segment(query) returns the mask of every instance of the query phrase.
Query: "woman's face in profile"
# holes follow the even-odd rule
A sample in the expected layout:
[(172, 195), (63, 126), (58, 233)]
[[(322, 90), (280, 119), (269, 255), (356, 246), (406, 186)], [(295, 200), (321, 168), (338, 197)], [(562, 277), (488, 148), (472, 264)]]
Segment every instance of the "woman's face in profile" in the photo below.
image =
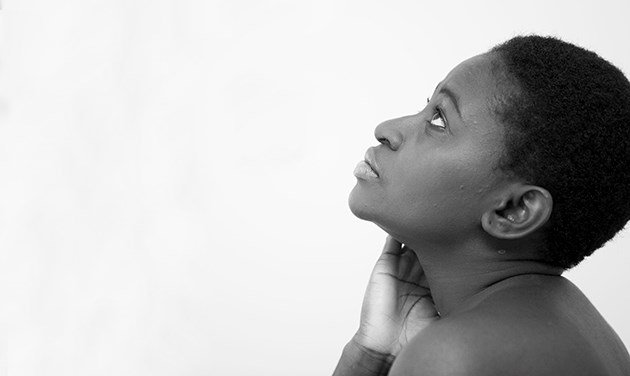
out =
[(357, 183), (350, 195), (349, 204), (353, 213), (360, 218), (372, 221), (391, 234), (402, 239), (419, 235), (426, 241), (454, 241), (453, 236), (465, 235), (468, 231), (478, 231), (481, 215), (491, 199), (490, 193), (501, 182), (502, 176), (495, 168), (503, 151), (503, 130), (492, 112), (492, 103), (500, 94), (491, 70), (492, 55), (480, 55), (467, 60), (455, 67), (437, 87), (428, 104), (420, 113), (387, 121), (376, 127), (375, 135), (381, 145), (370, 148), (366, 154), (367, 163), (360, 163), (355, 171)]

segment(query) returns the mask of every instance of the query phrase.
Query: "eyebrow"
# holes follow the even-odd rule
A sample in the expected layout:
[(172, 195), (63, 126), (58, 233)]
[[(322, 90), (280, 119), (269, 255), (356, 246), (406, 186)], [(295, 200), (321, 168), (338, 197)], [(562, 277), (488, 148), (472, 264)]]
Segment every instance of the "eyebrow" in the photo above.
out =
[[(455, 109), (460, 118), (462, 118), (458, 103), (460, 98), (458, 94), (457, 94), (448, 86), (442, 86), (438, 92), (444, 94), (450, 98), (450, 99), (454, 104), (455, 105)], [(443, 83), (441, 82), (436, 86), (435, 90), (437, 90), (439, 86)]]

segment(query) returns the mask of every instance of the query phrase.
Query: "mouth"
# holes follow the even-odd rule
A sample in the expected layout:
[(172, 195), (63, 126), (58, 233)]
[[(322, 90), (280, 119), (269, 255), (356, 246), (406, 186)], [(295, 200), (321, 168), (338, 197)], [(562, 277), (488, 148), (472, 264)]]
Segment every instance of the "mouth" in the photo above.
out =
[(373, 148), (369, 148), (366, 152), (364, 158), (364, 160), (369, 166), (377, 176), (379, 176), (378, 169), (375, 159), (374, 151)]
[(370, 180), (379, 178), (378, 168), (376, 164), (374, 156), (374, 152), (372, 147), (365, 152), (364, 160), (359, 162), (356, 167), (354, 171), (355, 177), (365, 180)]

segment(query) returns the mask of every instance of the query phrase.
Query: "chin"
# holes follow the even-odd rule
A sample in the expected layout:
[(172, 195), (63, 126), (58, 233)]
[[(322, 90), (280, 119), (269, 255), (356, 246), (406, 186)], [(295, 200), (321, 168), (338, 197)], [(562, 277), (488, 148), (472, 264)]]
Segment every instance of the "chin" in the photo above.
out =
[(373, 195), (371, 191), (363, 189), (358, 183), (349, 194), (348, 203), (350, 210), (357, 218), (374, 223), (376, 225), (384, 231), (397, 239), (400, 238), (399, 234), (403, 234), (408, 232), (404, 225), (398, 221), (402, 217), (398, 214), (390, 212), (389, 202), (384, 204), (384, 197), (380, 195)]
[(370, 200), (364, 196), (359, 187), (355, 186), (353, 190), (350, 193), (348, 200), (348, 204), (351, 211), (357, 218), (368, 221), (374, 222), (378, 218), (378, 214), (375, 205), (373, 204), (373, 200)]
[(399, 213), (394, 213), (388, 210), (388, 204), (384, 204), (383, 197), (374, 197), (364, 190), (358, 184), (350, 193), (348, 199), (348, 204), (351, 211), (357, 218), (374, 223), (378, 227), (399, 241), (404, 243), (418, 233), (419, 228), (409, 227), (410, 220), (401, 222), (404, 216)]
[(371, 222), (396, 239), (400, 239), (399, 232), (392, 230), (397, 226), (387, 226), (388, 221), (383, 218), (383, 214), (378, 211), (376, 207), (367, 200), (362, 200), (360, 196), (355, 194), (354, 190), (350, 195), (348, 201), (349, 207), (351, 211), (357, 218)]

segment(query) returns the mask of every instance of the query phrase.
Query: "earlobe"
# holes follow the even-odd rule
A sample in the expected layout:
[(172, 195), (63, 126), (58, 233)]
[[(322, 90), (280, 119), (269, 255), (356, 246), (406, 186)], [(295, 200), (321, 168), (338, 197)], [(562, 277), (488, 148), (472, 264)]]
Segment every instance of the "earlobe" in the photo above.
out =
[(508, 193), (504, 199), (498, 204), (484, 213), (481, 218), (482, 226), (486, 232), (494, 237), (501, 239), (515, 239), (522, 238), (532, 233), (543, 226), (548, 220), (551, 214), (553, 205), (552, 198), (549, 192), (543, 188), (537, 186), (527, 185), (516, 188)]

